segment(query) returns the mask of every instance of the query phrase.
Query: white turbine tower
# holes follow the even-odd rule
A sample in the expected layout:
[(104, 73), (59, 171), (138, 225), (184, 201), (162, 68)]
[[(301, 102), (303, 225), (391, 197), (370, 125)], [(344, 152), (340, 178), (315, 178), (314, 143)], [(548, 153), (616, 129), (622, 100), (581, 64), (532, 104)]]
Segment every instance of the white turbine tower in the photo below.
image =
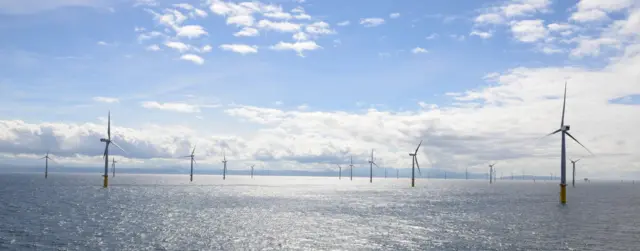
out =
[(572, 187), (575, 187), (575, 181), (576, 171), (575, 166), (577, 162), (581, 160), (582, 159), (578, 159), (576, 160), (570, 159), (570, 160), (572, 163), (573, 168), (572, 177)]
[(568, 136), (585, 149), (592, 155), (594, 154), (588, 149), (574, 137), (569, 133), (570, 127), (569, 125), (565, 125), (564, 121), (566, 105), (566, 100), (567, 84), (565, 81), (565, 86), (564, 93), (562, 115), (560, 128), (553, 132), (545, 135), (545, 137), (561, 132), (561, 167), (560, 198), (560, 204), (566, 204), (566, 139), (565, 135)]
[(489, 170), (489, 176), (490, 184), (492, 184), (494, 179), (494, 174), (495, 172), (493, 167), (498, 163), (492, 163), (494, 164), (489, 164), (490, 169)]
[(227, 179), (226, 178), (227, 164), (226, 155), (224, 149), (223, 150), (223, 162), (222, 160), (223, 166), (223, 180)]
[(350, 179), (352, 182), (353, 178), (353, 166), (354, 168), (353, 162), (353, 158), (351, 155), (350, 162), (350, 166), (349, 164), (350, 170)]
[(111, 140), (110, 119), (110, 112), (109, 110), (108, 117), (108, 118), (107, 138), (101, 138), (100, 141), (105, 143), (105, 149), (103, 154), (103, 158), (105, 161), (104, 178), (103, 183), (103, 187), (106, 188), (108, 187), (108, 175), (109, 145), (112, 144), (121, 150), (126, 154), (126, 151), (123, 149), (121, 147)]
[(250, 166), (251, 170), (251, 173), (250, 173), (252, 180), (253, 178), (254, 170), (254, 166), (256, 165), (252, 165)]
[(412, 158), (412, 167), (411, 186), (414, 187), (415, 187), (415, 167), (417, 166), (419, 174), (421, 175), (421, 173), (419, 165), (417, 158), (417, 153), (421, 145), (422, 141), (423, 140), (421, 140), (414, 153), (409, 153), (409, 157), (410, 155)]
[(50, 160), (56, 162), (50, 157), (49, 156), (49, 151), (47, 151), (46, 155), (43, 157), (39, 159), (45, 159), (45, 179), (48, 178), (48, 161)]
[(370, 168), (370, 183), (372, 183), (373, 175), (373, 167), (374, 165), (379, 168), (379, 166), (375, 163), (374, 154), (374, 149), (372, 149), (371, 155), (371, 159), (369, 160)]
[(341, 180), (342, 168), (340, 164), (336, 164), (339, 168), (339, 180)]
[(115, 177), (115, 169), (117, 161), (116, 162), (115, 158), (112, 158), (112, 178)]
[(194, 149), (193, 147), (191, 154), (186, 156), (183, 156), (183, 158), (190, 158), (190, 182), (194, 181), (193, 180), (193, 171), (194, 163), (197, 164), (197, 162), (195, 160), (195, 154), (196, 146), (198, 145), (194, 145)]

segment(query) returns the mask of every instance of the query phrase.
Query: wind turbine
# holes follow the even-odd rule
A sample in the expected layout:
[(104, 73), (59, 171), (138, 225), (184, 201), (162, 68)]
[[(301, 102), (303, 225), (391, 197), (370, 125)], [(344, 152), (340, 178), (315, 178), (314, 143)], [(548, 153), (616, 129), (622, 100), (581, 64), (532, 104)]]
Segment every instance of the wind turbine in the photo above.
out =
[(560, 127), (559, 129), (544, 136), (549, 136), (557, 133), (562, 131), (561, 138), (561, 172), (560, 195), (560, 204), (566, 204), (566, 139), (565, 135), (568, 136), (580, 145), (585, 149), (592, 155), (594, 154), (589, 150), (581, 143), (574, 137), (569, 133), (570, 127), (569, 125), (565, 125), (564, 122), (566, 103), (566, 97), (567, 83), (565, 82), (564, 96), (563, 103), (562, 115)]
[(468, 180), (468, 166), (465, 170), (465, 180)]
[(224, 149), (223, 150), (223, 162), (222, 160), (223, 166), (223, 180), (227, 179), (226, 178), (227, 164), (226, 155)]
[(489, 174), (490, 184), (492, 184), (494, 179), (493, 176), (494, 178), (494, 169), (493, 167), (498, 163), (492, 163), (494, 164), (489, 164), (490, 169), (489, 170)]
[(194, 145), (194, 148), (192, 150), (191, 155), (183, 156), (184, 157), (189, 157), (190, 159), (190, 182), (194, 181), (193, 180), (193, 167), (195, 162), (197, 164), (195, 160), (195, 155), (196, 146), (198, 145)]
[(415, 187), (415, 167), (417, 166), (419, 174), (421, 175), (421, 170), (420, 172), (419, 164), (417, 158), (417, 153), (421, 145), (422, 141), (423, 140), (421, 140), (414, 153), (409, 153), (409, 157), (410, 155), (412, 158), (412, 171), (411, 186), (414, 187)]
[(108, 165), (109, 149), (109, 145), (112, 144), (121, 150), (126, 154), (126, 151), (123, 149), (121, 147), (111, 140), (110, 125), (110, 112), (109, 110), (108, 117), (108, 118), (107, 138), (101, 138), (100, 141), (105, 143), (105, 149), (103, 155), (103, 157), (105, 161), (105, 166), (104, 173), (103, 177), (104, 177), (103, 183), (103, 187), (106, 188), (108, 187)]
[(575, 160), (575, 161), (572, 159), (569, 160), (572, 162), (573, 170), (572, 177), (573, 175), (572, 180), (572, 186), (575, 187), (575, 172), (576, 174), (575, 164), (579, 161), (581, 160), (579, 159)]
[(341, 180), (342, 168), (340, 164), (337, 164), (337, 165), (339, 168), (339, 180)]
[(399, 179), (399, 169), (396, 169), (397, 179)]
[(112, 177), (115, 177), (115, 166), (117, 165), (114, 165), (118, 162), (114, 159), (116, 158), (112, 158)]
[(353, 166), (354, 168), (353, 162), (353, 158), (351, 155), (350, 162), (350, 166), (349, 164), (350, 170), (350, 179), (352, 182), (353, 178)]
[(254, 170), (254, 166), (256, 165), (252, 165), (250, 166), (251, 170), (251, 178), (253, 179)]
[(369, 160), (370, 168), (370, 183), (372, 183), (373, 175), (373, 165), (374, 165), (379, 168), (379, 167), (375, 162), (373, 152), (374, 154), (374, 149), (372, 149), (371, 155), (371, 159)]
[(50, 157), (49, 156), (49, 151), (47, 151), (47, 154), (43, 157), (39, 159), (45, 159), (45, 179), (49, 178), (48, 177), (48, 161), (50, 160), (56, 162)]

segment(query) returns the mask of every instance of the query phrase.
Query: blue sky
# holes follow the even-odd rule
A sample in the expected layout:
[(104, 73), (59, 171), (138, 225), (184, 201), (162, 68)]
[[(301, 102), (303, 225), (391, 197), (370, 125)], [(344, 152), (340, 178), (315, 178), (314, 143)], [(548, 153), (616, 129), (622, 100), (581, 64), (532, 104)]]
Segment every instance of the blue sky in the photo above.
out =
[[(213, 1), (90, 0), (86, 1), (54, 0), (44, 3), (29, 1), (0, 4), (0, 33), (10, 34), (0, 41), (0, 117), (9, 133), (0, 138), (0, 149), (9, 163), (20, 154), (39, 154), (51, 147), (72, 164), (88, 164), (101, 153), (70, 157), (79, 151), (77, 140), (99, 133), (108, 109), (113, 113), (114, 126), (119, 126), (128, 147), (141, 147), (140, 156), (121, 156), (131, 165), (154, 165), (183, 152), (198, 141), (205, 141), (205, 161), (216, 158), (223, 145), (241, 161), (250, 162), (267, 149), (276, 161), (262, 164), (285, 169), (327, 168), (327, 162), (344, 160), (345, 151), (364, 161), (371, 144), (378, 149), (390, 165), (402, 167), (406, 161), (399, 153), (421, 139), (433, 137), (434, 143), (424, 150), (424, 158), (433, 158), (438, 168), (457, 170), (466, 166), (481, 167), (488, 161), (505, 158), (518, 173), (533, 160), (551, 170), (557, 168), (557, 148), (552, 139), (541, 144), (521, 146), (531, 137), (553, 131), (560, 115), (557, 100), (547, 98), (560, 95), (565, 80), (571, 80), (570, 90), (575, 106), (568, 108), (581, 126), (579, 138), (600, 151), (599, 156), (609, 156), (617, 150), (597, 141), (609, 137), (589, 114), (598, 112), (610, 116), (616, 111), (637, 111), (638, 78), (631, 68), (638, 62), (638, 0), (599, 1), (585, 0), (576, 2), (541, 0), (470, 1), (273, 1), (269, 2)], [(598, 164), (624, 162), (640, 168), (640, 159), (630, 152), (623, 161), (600, 157)], [(612, 120), (612, 125), (633, 128), (638, 119)], [(294, 156), (323, 160), (316, 163), (294, 161)], [(37, 139), (50, 129), (53, 142)], [(618, 175), (637, 175), (632, 169), (621, 168)], [(607, 173), (594, 163), (592, 175)], [(26, 148), (17, 143), (22, 137), (34, 146)], [(238, 36), (240, 30), (258, 32), (252, 36)], [(304, 49), (300, 53), (282, 47)], [(586, 154), (573, 147), (576, 156)], [(637, 143), (625, 142), (629, 150)], [(541, 155), (530, 156), (535, 148)], [(608, 84), (613, 75), (617, 84)], [(251, 146), (251, 142), (260, 142), (260, 147)], [(164, 133), (156, 138), (151, 132)]]

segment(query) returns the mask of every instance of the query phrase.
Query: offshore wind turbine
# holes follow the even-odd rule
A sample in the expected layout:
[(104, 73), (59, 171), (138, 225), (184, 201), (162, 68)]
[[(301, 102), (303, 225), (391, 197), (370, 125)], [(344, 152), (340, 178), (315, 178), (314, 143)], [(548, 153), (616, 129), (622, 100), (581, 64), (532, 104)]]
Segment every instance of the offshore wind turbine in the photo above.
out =
[(575, 165), (579, 160), (580, 162), (580, 159), (575, 160), (575, 161), (572, 159), (569, 160), (572, 162), (573, 169), (572, 178), (572, 187), (575, 187), (575, 176), (576, 172)]
[(379, 166), (375, 163), (374, 156), (374, 149), (372, 149), (371, 154), (371, 159), (369, 160), (370, 168), (370, 183), (372, 183), (373, 175), (373, 165), (374, 165), (379, 168)]
[(47, 151), (47, 154), (43, 157), (39, 159), (45, 159), (45, 179), (49, 178), (48, 177), (48, 161), (51, 160), (55, 162), (50, 156), (49, 158), (49, 151)]
[(189, 157), (190, 159), (190, 182), (194, 181), (193, 180), (193, 167), (195, 162), (197, 164), (195, 160), (195, 154), (196, 146), (198, 145), (194, 145), (194, 148), (192, 150), (191, 155), (183, 156), (184, 157)]
[(566, 204), (566, 137), (564, 136), (568, 136), (585, 149), (592, 155), (594, 154), (589, 150), (581, 143), (574, 137), (569, 133), (570, 126), (564, 124), (565, 111), (566, 107), (566, 100), (567, 84), (565, 81), (564, 96), (563, 101), (562, 116), (561, 121), (560, 128), (553, 132), (545, 135), (545, 137), (561, 132), (561, 171), (560, 194), (560, 204)]
[(223, 162), (222, 160), (223, 166), (223, 180), (227, 179), (226, 178), (227, 164), (226, 155), (224, 149), (223, 150)]
[(341, 180), (342, 168), (340, 164), (336, 164), (339, 168), (339, 180)]
[(411, 186), (414, 187), (415, 187), (415, 167), (417, 166), (419, 174), (421, 175), (421, 173), (418, 160), (417, 159), (417, 153), (421, 145), (422, 141), (422, 139), (414, 152), (415, 153), (409, 153), (409, 157), (410, 155), (412, 158), (412, 171)]
[(399, 169), (396, 169), (397, 179), (399, 179)]
[(251, 165), (250, 168), (251, 168), (251, 172), (250, 175), (253, 180), (254, 169), (254, 166), (256, 165)]
[(108, 187), (108, 166), (109, 158), (108, 160), (109, 154), (109, 145), (112, 144), (121, 150), (125, 153), (127, 152), (123, 149), (121, 147), (111, 140), (110, 119), (110, 112), (109, 110), (108, 117), (108, 118), (107, 138), (101, 138), (100, 141), (105, 143), (105, 149), (103, 155), (103, 157), (105, 161), (105, 166), (103, 178), (103, 187), (106, 188)]
[(352, 182), (353, 178), (353, 166), (354, 168), (353, 162), (353, 158), (351, 155), (350, 162), (350, 166), (349, 164), (350, 170), (350, 179)]
[(116, 158), (112, 158), (112, 177), (115, 177), (115, 166), (117, 165), (114, 165), (118, 162), (114, 159)]
[(468, 166), (465, 171), (465, 180), (468, 180)]
[(494, 164), (489, 164), (490, 169), (489, 170), (489, 176), (490, 184), (492, 184), (493, 183), (494, 169), (493, 167), (498, 163), (492, 163)]

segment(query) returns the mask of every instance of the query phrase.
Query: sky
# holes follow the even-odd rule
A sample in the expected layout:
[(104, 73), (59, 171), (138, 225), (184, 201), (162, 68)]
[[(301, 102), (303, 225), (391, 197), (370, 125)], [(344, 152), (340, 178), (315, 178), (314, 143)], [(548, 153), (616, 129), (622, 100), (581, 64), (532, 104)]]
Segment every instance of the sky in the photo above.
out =
[(250, 164), (273, 170), (324, 171), (353, 161), (357, 168), (367, 168), (372, 149), (378, 166), (406, 170), (412, 166), (409, 154), (423, 140), (418, 156), (421, 167), (450, 172), (488, 172), (487, 164), (496, 162), (497, 172), (539, 175), (560, 172), (560, 135), (539, 138), (559, 128), (564, 86), (567, 82), (566, 124), (572, 125), (570, 131), (593, 155), (571, 140), (567, 145), (568, 158), (583, 158), (577, 165), (578, 177), (601, 178), (640, 178), (640, 115), (640, 10), (640, 0), (582, 0), (578, 1), (526, 0), (474, 1), (308, 0), (239, 1), (217, 0), (183, 1), (153, 0), (47, 0), (0, 1), (0, 145), (0, 164), (39, 166), (48, 150), (59, 166), (101, 169), (104, 144), (98, 140), (106, 135), (107, 113), (111, 111), (112, 139), (127, 151), (110, 150), (123, 168), (188, 168), (188, 159), (180, 159), (196, 146), (197, 169), (220, 170), (223, 151), (231, 170), (247, 169)]

